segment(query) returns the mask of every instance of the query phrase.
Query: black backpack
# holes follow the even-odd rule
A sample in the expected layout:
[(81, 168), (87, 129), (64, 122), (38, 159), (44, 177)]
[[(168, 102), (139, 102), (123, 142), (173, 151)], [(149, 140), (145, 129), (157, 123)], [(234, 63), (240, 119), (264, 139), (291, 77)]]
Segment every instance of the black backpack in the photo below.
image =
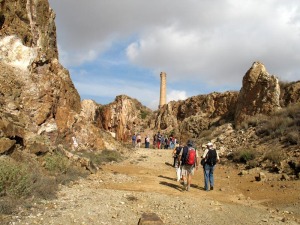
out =
[(176, 147), (176, 152), (174, 157), (177, 158), (178, 158), (179, 155), (182, 149), (182, 147)]
[(205, 163), (211, 166), (212, 166), (216, 165), (217, 161), (217, 153), (215, 149), (209, 149), (206, 157), (206, 161)]

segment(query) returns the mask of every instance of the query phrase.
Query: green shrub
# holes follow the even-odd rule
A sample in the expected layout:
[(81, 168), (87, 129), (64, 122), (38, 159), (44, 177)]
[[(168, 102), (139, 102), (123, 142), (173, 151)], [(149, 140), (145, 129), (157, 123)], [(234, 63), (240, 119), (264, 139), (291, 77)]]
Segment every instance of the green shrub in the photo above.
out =
[(141, 119), (144, 119), (148, 116), (149, 112), (141, 110), (141, 115), (140, 113)]
[(17, 163), (13, 161), (1, 160), (0, 167), (0, 193), (3, 195), (17, 196), (21, 197), (22, 196), (26, 196), (31, 192), (33, 183), (31, 175), (29, 172), (28, 168), (25, 164)]

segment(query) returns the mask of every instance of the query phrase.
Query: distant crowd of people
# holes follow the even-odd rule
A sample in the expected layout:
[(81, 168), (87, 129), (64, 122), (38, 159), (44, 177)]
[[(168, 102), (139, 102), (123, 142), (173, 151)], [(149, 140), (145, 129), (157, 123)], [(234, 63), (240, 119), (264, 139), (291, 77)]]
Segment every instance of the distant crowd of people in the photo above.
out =
[[(159, 131), (158, 133), (153, 135), (153, 149), (174, 149), (177, 143), (177, 139), (172, 135), (169, 137), (166, 135), (162, 135)], [(132, 139), (132, 147), (137, 148), (135, 147), (141, 148), (142, 138), (140, 133), (136, 133), (138, 134), (133, 134)], [(144, 142), (145, 148), (150, 148), (150, 135), (146, 135), (145, 139), (144, 137)]]
[[(153, 135), (153, 149), (172, 149), (173, 162), (173, 166), (176, 170), (176, 177), (178, 182), (182, 182), (184, 192), (185, 191), (189, 191), (191, 186), (192, 177), (197, 169), (202, 165), (204, 176), (204, 189), (207, 191), (214, 190), (214, 172), (216, 164), (220, 161), (218, 151), (214, 148), (212, 143), (210, 142), (202, 146), (203, 153), (201, 157), (199, 152), (194, 145), (193, 141), (189, 140), (187, 141), (186, 145), (183, 145), (172, 135), (169, 137), (159, 132)], [(135, 147), (141, 148), (142, 138), (140, 133), (132, 135), (132, 147), (137, 148)], [(144, 140), (145, 148), (150, 148), (150, 135), (146, 135)]]

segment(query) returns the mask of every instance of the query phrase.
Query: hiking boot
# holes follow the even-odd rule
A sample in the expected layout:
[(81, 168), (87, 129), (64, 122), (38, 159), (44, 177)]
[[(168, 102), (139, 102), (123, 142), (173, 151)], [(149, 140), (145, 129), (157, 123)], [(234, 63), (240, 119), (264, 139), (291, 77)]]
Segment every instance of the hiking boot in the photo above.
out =
[(189, 191), (190, 190), (190, 186), (188, 185), (186, 189), (186, 191)]
[(211, 185), (210, 190), (213, 190), (215, 188), (212, 186)]

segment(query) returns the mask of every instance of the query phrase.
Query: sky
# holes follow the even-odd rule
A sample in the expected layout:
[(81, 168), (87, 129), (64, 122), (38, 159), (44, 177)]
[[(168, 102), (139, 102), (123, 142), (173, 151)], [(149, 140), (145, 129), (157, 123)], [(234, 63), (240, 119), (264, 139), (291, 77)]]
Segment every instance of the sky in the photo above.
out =
[(158, 108), (160, 89), (160, 73), (164, 71), (167, 75), (167, 102), (174, 100), (183, 100), (192, 96), (214, 92), (237, 91), (241, 90), (243, 77), (252, 64), (257, 61), (262, 62), (270, 75), (274, 75), (284, 82), (300, 80), (300, 0), (153, 0), (149, 1), (135, 0), (89, 0), (85, 1), (63, 0), (49, 0), (50, 6), (56, 14), (57, 39), (60, 63), (70, 72), (71, 78), (82, 99), (91, 99), (100, 104), (107, 104), (114, 101), (116, 96), (124, 94), (136, 99), (146, 106), (154, 110)]

